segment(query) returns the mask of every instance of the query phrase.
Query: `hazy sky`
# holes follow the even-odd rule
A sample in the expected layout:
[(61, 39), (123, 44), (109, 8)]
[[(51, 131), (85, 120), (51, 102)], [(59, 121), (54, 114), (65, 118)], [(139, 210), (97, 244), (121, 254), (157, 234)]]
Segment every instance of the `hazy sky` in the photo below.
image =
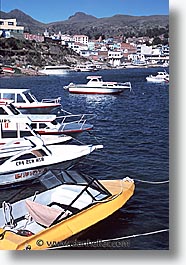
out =
[(139, 15), (168, 15), (169, 13), (169, 0), (0, 0), (1, 6), (1, 11), (8, 12), (14, 9), (19, 9), (30, 16), (39, 21), (47, 23), (56, 21), (65, 20), (76, 12), (84, 12), (91, 15), (98, 17), (107, 17), (112, 16), (116, 14)]

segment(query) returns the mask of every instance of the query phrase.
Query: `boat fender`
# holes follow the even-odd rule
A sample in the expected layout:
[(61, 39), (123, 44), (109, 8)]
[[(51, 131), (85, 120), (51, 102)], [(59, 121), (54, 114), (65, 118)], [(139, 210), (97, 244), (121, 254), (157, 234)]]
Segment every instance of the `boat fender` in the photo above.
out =
[(22, 230), (18, 230), (17, 233), (18, 235), (28, 237), (34, 235), (31, 231), (24, 229), (20, 229)]

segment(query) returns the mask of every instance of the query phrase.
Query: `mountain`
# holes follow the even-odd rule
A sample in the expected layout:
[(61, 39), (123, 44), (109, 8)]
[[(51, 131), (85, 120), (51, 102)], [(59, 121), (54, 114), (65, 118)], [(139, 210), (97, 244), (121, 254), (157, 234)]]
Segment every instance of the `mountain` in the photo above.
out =
[(74, 22), (80, 22), (84, 21), (83, 22), (87, 21), (88, 22), (92, 22), (96, 20), (97, 20), (97, 18), (91, 15), (88, 15), (82, 12), (76, 12), (76, 13), (68, 18), (69, 21)]
[(45, 29), (52, 33), (57, 33), (60, 31), (67, 34), (85, 34), (90, 37), (94, 37), (98, 35), (112, 36), (115, 35), (122, 35), (135, 36), (142, 35), (148, 30), (156, 29), (161, 28), (165, 28), (168, 33), (169, 15), (138, 16), (134, 16), (119, 14), (109, 17), (101, 18), (97, 18), (91, 15), (86, 14), (82, 12), (78, 12), (68, 18), (67, 20), (54, 22), (46, 24), (33, 19), (33, 18), (19, 10), (15, 9), (7, 13), (0, 11), (0, 18), (16, 18), (19, 25), (25, 26), (25, 31), (28, 31), (32, 33), (43, 33)]
[(32, 18), (32, 17), (17, 9), (15, 9), (7, 13), (0, 11), (0, 18), (5, 19), (16, 18), (17, 22), (17, 25), (24, 26), (25, 30), (25, 31), (34, 32), (34, 33), (38, 32), (43, 33), (43, 32), (45, 28), (45, 24), (38, 21)]

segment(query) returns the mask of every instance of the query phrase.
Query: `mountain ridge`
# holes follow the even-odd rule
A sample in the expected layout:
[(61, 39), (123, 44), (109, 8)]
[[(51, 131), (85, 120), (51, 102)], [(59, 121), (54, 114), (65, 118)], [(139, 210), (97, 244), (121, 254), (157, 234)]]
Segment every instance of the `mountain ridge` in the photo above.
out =
[(84, 34), (90, 37), (97, 35), (101, 35), (112, 36), (113, 34), (117, 35), (128, 34), (137, 34), (140, 32), (144, 32), (148, 29), (163, 27), (168, 29), (169, 21), (169, 16), (167, 15), (136, 16), (119, 14), (116, 14), (110, 17), (97, 18), (91, 15), (89, 15), (83, 12), (77, 12), (66, 20), (56, 21), (57, 22), (43, 23), (34, 19), (30, 16), (18, 9), (14, 9), (7, 13), (3, 11), (0, 11), (0, 17), (5, 19), (12, 18), (16, 18), (18, 25), (24, 26), (26, 31), (33, 33), (38, 33), (42, 34), (46, 29), (52, 33), (57, 33), (60, 31), (66, 34)]

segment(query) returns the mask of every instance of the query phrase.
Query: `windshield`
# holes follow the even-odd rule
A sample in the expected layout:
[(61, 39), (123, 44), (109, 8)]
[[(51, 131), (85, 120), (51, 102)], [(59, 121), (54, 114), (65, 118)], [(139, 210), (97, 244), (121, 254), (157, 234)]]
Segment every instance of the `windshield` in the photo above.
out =
[(25, 95), (29, 102), (32, 103), (37, 101), (35, 97), (30, 93), (25, 93)]

